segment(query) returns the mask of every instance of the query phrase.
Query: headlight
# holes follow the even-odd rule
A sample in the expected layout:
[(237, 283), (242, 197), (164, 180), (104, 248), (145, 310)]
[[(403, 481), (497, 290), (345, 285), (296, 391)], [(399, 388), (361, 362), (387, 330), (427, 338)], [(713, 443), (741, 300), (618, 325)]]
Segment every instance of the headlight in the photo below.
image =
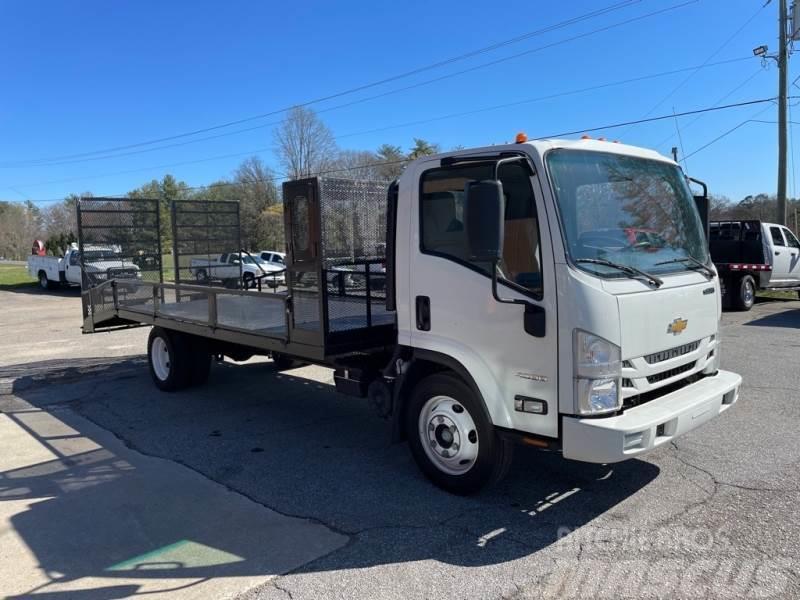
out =
[(604, 339), (580, 330), (574, 331), (575, 399), (575, 413), (583, 415), (595, 415), (618, 411), (621, 406), (620, 384), (621, 374), (621, 352), (619, 347)]

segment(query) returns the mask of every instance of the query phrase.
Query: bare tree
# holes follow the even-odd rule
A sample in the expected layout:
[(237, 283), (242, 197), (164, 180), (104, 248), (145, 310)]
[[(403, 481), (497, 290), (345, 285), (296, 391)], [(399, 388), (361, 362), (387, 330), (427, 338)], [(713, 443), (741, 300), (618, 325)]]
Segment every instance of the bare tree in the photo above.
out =
[(319, 118), (313, 110), (302, 107), (295, 107), (288, 112), (287, 117), (274, 133), (275, 150), (280, 163), (285, 170), (288, 178), (295, 179), (309, 176), (331, 168), (336, 159), (338, 151), (332, 132)]
[(347, 150), (343, 150), (338, 154), (333, 168), (338, 171), (333, 176), (338, 176), (355, 179), (378, 180), (383, 178), (378, 164), (380, 160), (375, 154), (369, 151)]

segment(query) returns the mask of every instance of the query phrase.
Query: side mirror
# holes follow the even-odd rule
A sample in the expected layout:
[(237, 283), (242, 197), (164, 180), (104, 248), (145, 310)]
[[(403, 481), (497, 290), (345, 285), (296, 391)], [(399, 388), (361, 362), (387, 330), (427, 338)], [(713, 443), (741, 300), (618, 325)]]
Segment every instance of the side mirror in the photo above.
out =
[(709, 201), (707, 196), (694, 196), (695, 204), (698, 210), (706, 239), (707, 241), (709, 238)]
[(708, 189), (707, 184), (697, 179), (691, 177), (687, 177), (687, 180), (701, 186), (703, 190), (702, 195), (695, 195), (694, 200), (697, 210), (698, 210), (706, 239), (708, 241), (710, 236), (709, 223), (709, 210), (710, 204), (708, 194)]
[(495, 263), (502, 258), (503, 244), (504, 208), (504, 199), (502, 183), (496, 180), (468, 181), (465, 190), (465, 200), (464, 211), (465, 229), (469, 255), (472, 260)]

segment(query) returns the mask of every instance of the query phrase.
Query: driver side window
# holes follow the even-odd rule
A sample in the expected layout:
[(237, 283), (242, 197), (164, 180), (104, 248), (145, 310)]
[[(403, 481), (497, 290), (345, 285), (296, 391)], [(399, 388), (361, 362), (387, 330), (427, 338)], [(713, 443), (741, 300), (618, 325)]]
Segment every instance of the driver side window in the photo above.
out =
[(783, 232), (788, 246), (793, 248), (800, 249), (800, 242), (789, 229), (785, 228), (784, 227)]
[[(470, 260), (464, 225), (464, 201), (466, 184), (471, 181), (493, 178), (493, 164), (466, 164), (429, 170), (422, 175), (420, 195), (420, 235), (422, 252), (448, 259), (489, 276), (491, 275), (491, 265)], [(499, 266), (501, 280), (541, 300), (543, 294), (539, 227), (538, 217), (529, 172), (521, 162), (501, 165), (499, 172), (505, 198), (505, 217), (503, 258)]]

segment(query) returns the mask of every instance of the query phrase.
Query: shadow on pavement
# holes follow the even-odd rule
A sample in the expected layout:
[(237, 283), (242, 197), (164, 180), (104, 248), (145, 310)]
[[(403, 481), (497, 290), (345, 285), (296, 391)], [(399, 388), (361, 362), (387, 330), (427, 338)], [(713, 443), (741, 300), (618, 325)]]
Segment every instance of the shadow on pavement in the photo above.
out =
[[(269, 363), (215, 364), (207, 386), (169, 395), (155, 390), (142, 360), (73, 361), (25, 366), (33, 372), (16, 380), (6, 397), (0, 395), (0, 409), (21, 430), (56, 457), (0, 473), (0, 501), (32, 500), (26, 510), (11, 517), (12, 528), (34, 554), (42, 570), (58, 582), (96, 577), (146, 580), (280, 574), (301, 534), (289, 530), (269, 544), (253, 544), (251, 536), (219, 535), (220, 513), (209, 512), (205, 500), (174, 493), (169, 482), (142, 476), (136, 461), (120, 458), (110, 447), (108, 429), (139, 453), (181, 463), (180, 472), (196, 472), (279, 513), (313, 520), (358, 541), (299, 567), (299, 572), (330, 571), (429, 559), (462, 566), (492, 565), (533, 554), (614, 507), (649, 484), (660, 473), (656, 465), (636, 460), (608, 467), (567, 461), (557, 455), (520, 447), (508, 478), (499, 486), (474, 497), (456, 497), (436, 489), (419, 474), (404, 444), (389, 444), (389, 424), (373, 416), (365, 401), (337, 395), (331, 386), (303, 377), (303, 368), (280, 374)], [(40, 592), (33, 596), (106, 599), (137, 594), (129, 586), (116, 585), (80, 592)], [(64, 408), (47, 409), (72, 385), (81, 395), (69, 406), (103, 430)], [(257, 528), (228, 514), (234, 527)], [(31, 424), (30, 415), (39, 415), (40, 424)]]
[(0, 285), (0, 291), (7, 292), (30, 295), (43, 295), (61, 297), (74, 297), (79, 298), (81, 295), (81, 289), (77, 286), (61, 287), (50, 290), (44, 290), (35, 282), (30, 283), (26, 283), (10, 285)]
[(746, 323), (744, 325), (751, 326), (777, 327), (784, 328), (800, 328), (800, 309), (794, 309), (765, 316)]

